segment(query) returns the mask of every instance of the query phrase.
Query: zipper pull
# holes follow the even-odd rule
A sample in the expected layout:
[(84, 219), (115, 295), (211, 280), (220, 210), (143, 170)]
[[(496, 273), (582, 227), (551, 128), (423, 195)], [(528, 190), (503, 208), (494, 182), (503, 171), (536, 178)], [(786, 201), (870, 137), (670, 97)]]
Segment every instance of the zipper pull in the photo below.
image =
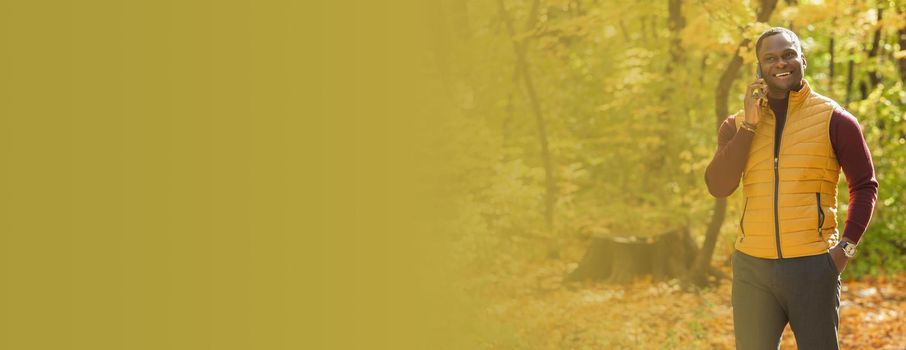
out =
[(775, 171), (778, 167), (778, 163), (779, 159), (778, 157), (774, 157), (774, 165)]

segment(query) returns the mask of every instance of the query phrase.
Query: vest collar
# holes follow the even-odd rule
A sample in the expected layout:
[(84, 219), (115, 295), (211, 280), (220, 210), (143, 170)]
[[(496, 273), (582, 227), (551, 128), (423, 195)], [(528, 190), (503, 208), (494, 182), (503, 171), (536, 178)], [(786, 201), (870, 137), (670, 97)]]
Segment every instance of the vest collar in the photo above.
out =
[(802, 81), (802, 85), (801, 89), (797, 91), (793, 90), (790, 91), (788, 96), (789, 102), (788, 100), (790, 110), (797, 109), (802, 103), (806, 101), (811, 92), (810, 86), (807, 80), (806, 81), (803, 77)]

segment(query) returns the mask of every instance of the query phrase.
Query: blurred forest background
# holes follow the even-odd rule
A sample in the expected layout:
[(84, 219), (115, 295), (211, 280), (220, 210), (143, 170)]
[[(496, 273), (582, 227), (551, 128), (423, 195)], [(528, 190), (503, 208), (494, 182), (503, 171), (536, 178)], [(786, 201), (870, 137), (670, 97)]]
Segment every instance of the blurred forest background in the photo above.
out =
[[(904, 330), (894, 319), (906, 315), (903, 291), (906, 247), (904, 199), (906, 195), (906, 135), (904, 78), (906, 74), (906, 4), (901, 0), (778, 1), (682, 0), (640, 1), (585, 0), (443, 0), (426, 20), (432, 36), (431, 70), (452, 113), (437, 118), (450, 136), (441, 142), (445, 190), (454, 216), (445, 229), (455, 243), (457, 263), (470, 282), (463, 287), (484, 310), (473, 329), (486, 348), (733, 348), (728, 256), (732, 252), (741, 205), (740, 191), (724, 200), (709, 195), (703, 174), (715, 151), (717, 125), (742, 107), (743, 88), (754, 79), (754, 41), (763, 30), (776, 25), (790, 28), (800, 36), (808, 63), (806, 78), (817, 92), (835, 99), (859, 119), (873, 156), (880, 189), (875, 213), (857, 254), (844, 273), (841, 339), (845, 348), (903, 347)], [(582, 262), (595, 263), (593, 248), (603, 255), (636, 254), (636, 263), (623, 259), (613, 269), (636, 268), (639, 262), (682, 254), (681, 269), (666, 271), (650, 266), (634, 275), (597, 274), (599, 278), (568, 282)], [(838, 218), (842, 229), (849, 192), (841, 174)], [(791, 335), (783, 343), (792, 347)]]

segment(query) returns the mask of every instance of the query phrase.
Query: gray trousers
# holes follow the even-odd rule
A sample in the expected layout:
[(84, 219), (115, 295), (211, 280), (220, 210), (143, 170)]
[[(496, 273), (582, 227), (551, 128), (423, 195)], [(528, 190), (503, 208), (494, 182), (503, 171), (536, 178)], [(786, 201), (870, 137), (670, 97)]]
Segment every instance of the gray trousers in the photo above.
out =
[(789, 322), (799, 349), (838, 349), (838, 313), (840, 302), (840, 277), (829, 253), (804, 257), (777, 259), (766, 259), (753, 257), (735, 250), (732, 257), (733, 274), (732, 299), (736, 346), (738, 350), (750, 350), (779, 349), (783, 329)]

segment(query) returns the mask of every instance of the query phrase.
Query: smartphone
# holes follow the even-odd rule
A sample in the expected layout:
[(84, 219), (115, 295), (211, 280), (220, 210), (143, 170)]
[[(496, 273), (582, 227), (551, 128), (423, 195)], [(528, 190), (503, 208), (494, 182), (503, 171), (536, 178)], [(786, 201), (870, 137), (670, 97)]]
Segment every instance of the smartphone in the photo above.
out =
[[(760, 66), (760, 62), (755, 63), (756, 67), (755, 72), (756, 78), (761, 79), (763, 76), (762, 70)], [(763, 92), (760, 88), (754, 90), (753, 95), (754, 97), (759, 99), (763, 99), (765, 95), (764, 90)]]

